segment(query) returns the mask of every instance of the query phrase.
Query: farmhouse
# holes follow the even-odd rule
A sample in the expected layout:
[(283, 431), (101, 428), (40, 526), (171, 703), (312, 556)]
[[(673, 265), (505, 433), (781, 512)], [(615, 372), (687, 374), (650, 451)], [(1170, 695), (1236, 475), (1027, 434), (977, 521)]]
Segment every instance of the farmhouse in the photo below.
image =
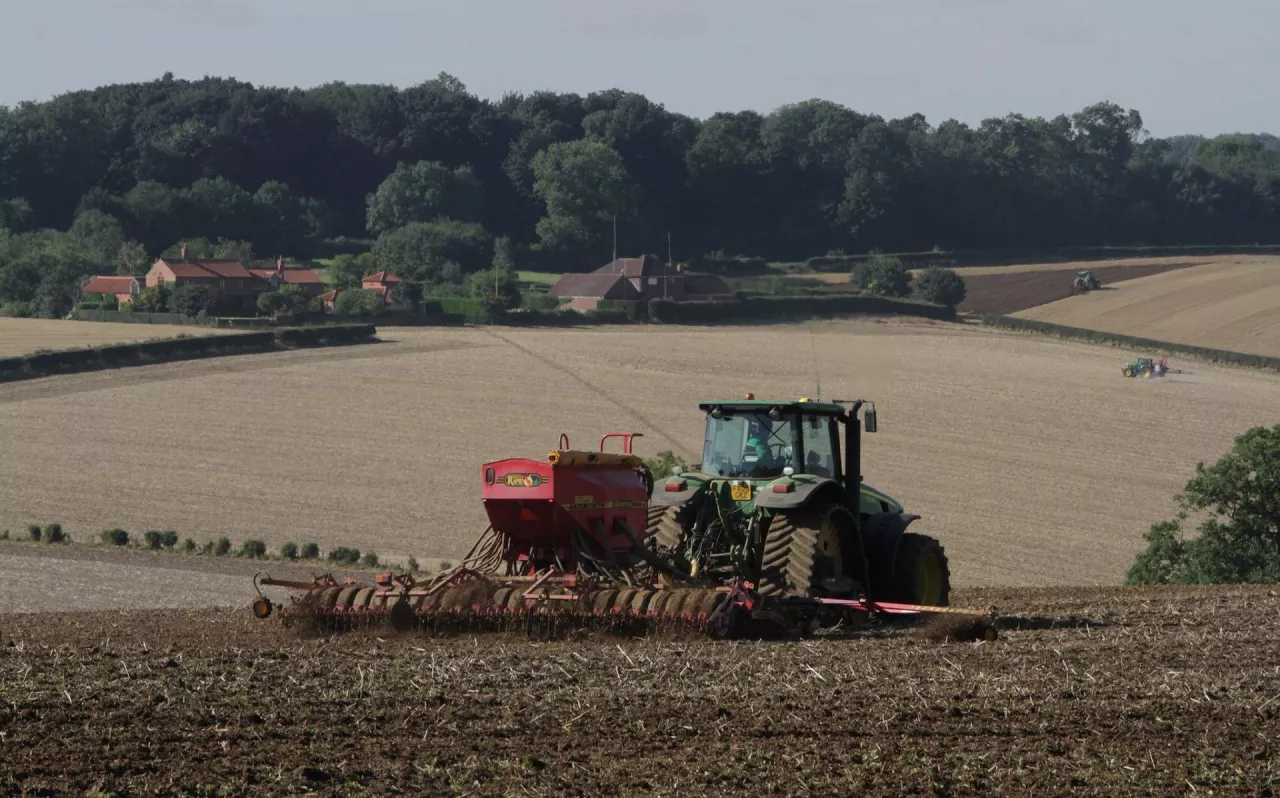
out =
[[(360, 287), (364, 290), (377, 292), (382, 296), (384, 305), (390, 305), (392, 301), (390, 294), (396, 285), (404, 282), (403, 278), (384, 270), (362, 278)], [(332, 310), (337, 299), (343, 291), (335, 289), (319, 295), (326, 308)]]
[(141, 291), (142, 283), (139, 278), (130, 276), (99, 275), (93, 277), (82, 289), (83, 294), (102, 294), (104, 298), (109, 295), (113, 296), (118, 303), (131, 302)]
[(287, 284), (300, 285), (309, 296), (318, 296), (324, 291), (324, 280), (310, 268), (286, 268), (282, 258), (278, 259), (275, 269), (249, 268), (239, 261), (223, 260), (188, 260), (185, 245), (180, 259), (157, 259), (146, 276), (147, 288), (158, 286), (203, 285), (213, 290), (225, 304), (232, 308), (251, 312), (258, 295)]
[(733, 292), (720, 278), (706, 275), (686, 275), (682, 265), (672, 268), (651, 254), (638, 258), (619, 258), (592, 272), (584, 274), (566, 274), (548, 290), (548, 295), (570, 300), (566, 306), (571, 309), (582, 311), (595, 309), (601, 301), (644, 301), (652, 299), (689, 300), (723, 299), (732, 298)]

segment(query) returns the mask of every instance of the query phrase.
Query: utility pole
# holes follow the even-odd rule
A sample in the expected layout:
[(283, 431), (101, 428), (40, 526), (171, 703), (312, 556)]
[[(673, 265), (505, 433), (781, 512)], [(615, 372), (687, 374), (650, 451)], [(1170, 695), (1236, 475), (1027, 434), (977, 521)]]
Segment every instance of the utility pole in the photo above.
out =
[(613, 230), (613, 258), (611, 263), (616, 262), (617, 258), (617, 236), (616, 213), (612, 216)]
[(668, 255), (667, 268), (663, 283), (664, 287), (664, 299), (668, 298), (668, 285), (671, 278), (671, 271), (673, 267), (672, 258), (671, 233), (667, 232), (668, 246)]

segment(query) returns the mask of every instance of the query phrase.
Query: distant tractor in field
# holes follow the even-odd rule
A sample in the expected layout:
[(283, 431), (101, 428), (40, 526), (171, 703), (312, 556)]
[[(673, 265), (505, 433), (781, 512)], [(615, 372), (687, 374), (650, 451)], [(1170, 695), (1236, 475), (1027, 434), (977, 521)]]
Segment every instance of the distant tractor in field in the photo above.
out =
[(1123, 366), (1122, 373), (1126, 378), (1138, 377), (1149, 379), (1153, 377), (1162, 377), (1169, 373), (1167, 359), (1163, 358), (1157, 361), (1147, 357), (1141, 357), (1136, 360)]
[(1099, 289), (1101, 285), (1099, 281), (1093, 273), (1089, 270), (1081, 270), (1077, 274), (1073, 283), (1073, 287), (1072, 294), (1074, 295), (1086, 293), (1090, 291)]

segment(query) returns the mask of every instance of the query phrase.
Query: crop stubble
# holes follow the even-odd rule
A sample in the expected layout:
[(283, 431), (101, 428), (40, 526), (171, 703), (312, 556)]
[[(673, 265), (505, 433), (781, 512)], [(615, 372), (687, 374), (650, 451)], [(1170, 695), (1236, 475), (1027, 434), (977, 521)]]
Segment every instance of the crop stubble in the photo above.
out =
[(267, 795), (306, 791), (434, 794), (629, 795), (1070, 794), (1074, 795), (1271, 794), (1280, 780), (1274, 762), (1280, 687), (1274, 644), (1280, 629), (1280, 597), (1266, 587), (1241, 588), (974, 590), (956, 596), (964, 604), (998, 604), (1010, 618), (996, 643), (942, 643), (904, 634), (789, 643), (724, 643), (606, 638), (536, 644), (512, 638), (379, 638), (369, 633), (306, 639), (238, 611), (188, 610), (10, 616), (0, 628), (0, 788), (13, 795), (73, 793)]
[(0, 317), (0, 358), (28, 354), (41, 349), (56, 350), (135, 342), (174, 337), (180, 334), (199, 336), (225, 334), (232, 331), (206, 327), (138, 324), (132, 323), (104, 323), (80, 321), (10, 318)]
[(941, 324), (857, 321), (781, 328), (530, 330), (382, 330), (387, 343), (345, 351), (290, 352), (132, 369), (128, 380), (119, 372), (68, 376), (0, 387), (0, 529), (58, 520), (76, 537), (94, 537), (102, 528), (175, 529), (184, 537), (316, 541), (323, 546), (354, 545), (384, 557), (457, 557), (485, 525), (479, 498), (479, 463), (506, 456), (542, 457), (564, 430), (575, 447), (594, 448), (601, 433), (614, 430), (644, 432), (637, 449), (646, 454), (670, 448), (696, 461), (702, 429), (696, 402), (714, 396), (814, 396), (813, 351), (817, 351), (824, 397), (876, 399), (881, 431), (867, 438), (864, 472), (869, 483), (900, 497), (946, 545), (957, 585), (1116, 583), (1139, 546), (1146, 526), (1169, 515), (1172, 497), (1202, 460), (1213, 461), (1248, 426), (1274, 423), (1275, 375), (1198, 365), (1158, 383), (1122, 379), (1118, 371), (1124, 355), (1113, 350)]
[(1280, 258), (1260, 256), (1242, 256), (1119, 283), (1111, 289), (1065, 299), (1024, 310), (1013, 315), (1046, 322), (1205, 347), (1272, 356), (1280, 356)]

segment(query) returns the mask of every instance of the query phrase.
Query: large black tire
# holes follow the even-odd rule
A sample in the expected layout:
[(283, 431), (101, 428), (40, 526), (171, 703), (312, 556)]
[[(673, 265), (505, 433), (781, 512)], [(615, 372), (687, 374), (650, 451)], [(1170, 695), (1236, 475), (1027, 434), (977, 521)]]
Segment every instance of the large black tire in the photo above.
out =
[(944, 548), (936, 539), (926, 535), (907, 532), (902, 535), (892, 577), (891, 601), (930, 606), (947, 606), (949, 602), (949, 567)]
[[(758, 589), (764, 596), (800, 596), (829, 595), (831, 590), (844, 591), (863, 581), (863, 573), (843, 573), (849, 562), (861, 563), (861, 550), (850, 558), (849, 546), (856, 546), (857, 520), (851, 512), (842, 506), (823, 505), (818, 507), (774, 516), (766, 533), (761, 558)], [(828, 578), (843, 575), (846, 579), (833, 582)], [(829, 520), (832, 524), (823, 535), (824, 524)], [(843, 587), (837, 586), (840, 581), (845, 582)]]
[(757, 589), (763, 596), (810, 596), (815, 576), (817, 536), (821, 522), (811, 513), (779, 513), (772, 518), (765, 536)]
[(685, 517), (689, 515), (688, 504), (674, 507), (649, 507), (646, 526), (646, 543), (671, 552), (678, 545), (683, 534), (683, 524)]

